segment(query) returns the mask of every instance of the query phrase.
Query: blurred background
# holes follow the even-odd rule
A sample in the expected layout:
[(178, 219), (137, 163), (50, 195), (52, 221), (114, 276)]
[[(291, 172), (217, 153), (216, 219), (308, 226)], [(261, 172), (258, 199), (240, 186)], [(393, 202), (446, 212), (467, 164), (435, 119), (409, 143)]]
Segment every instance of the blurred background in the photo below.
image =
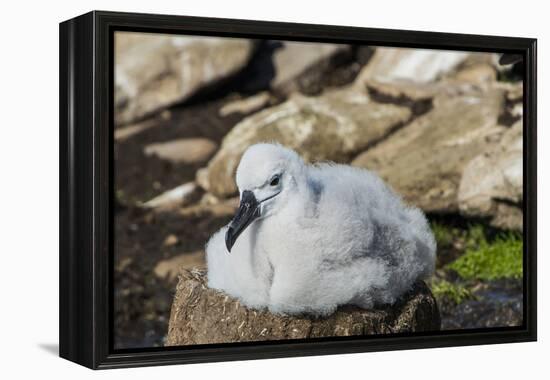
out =
[(329, 160), (374, 170), (408, 201), (426, 211), (438, 243), (437, 273), (429, 284), (441, 308), (443, 329), (464, 329), (522, 325), (522, 238), (523, 200), (522, 123), (523, 69), (521, 57), (496, 54), (307, 43), (117, 32), (115, 36), (115, 305), (115, 348), (163, 346), (179, 268), (204, 267), (204, 245), (211, 234), (230, 220), (239, 202), (233, 176), (241, 155), (248, 146), (259, 141), (274, 140), (294, 149), (309, 161)]

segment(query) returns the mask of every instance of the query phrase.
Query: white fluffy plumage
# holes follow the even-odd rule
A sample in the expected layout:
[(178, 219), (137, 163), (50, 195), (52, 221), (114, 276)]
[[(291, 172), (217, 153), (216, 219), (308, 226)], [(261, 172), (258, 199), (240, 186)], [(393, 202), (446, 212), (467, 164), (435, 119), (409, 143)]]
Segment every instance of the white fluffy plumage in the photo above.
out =
[(435, 240), (424, 215), (419, 209), (405, 205), (397, 195), (377, 176), (368, 170), (327, 163), (308, 165), (293, 151), (276, 144), (258, 144), (250, 147), (243, 156), (237, 171), (236, 180), (242, 198), (243, 191), (251, 191), (259, 202), (258, 215), (240, 234), (229, 252), (225, 240), (229, 224), (213, 235), (206, 246), (209, 287), (220, 290), (238, 299), (250, 308), (266, 308), (275, 313), (328, 315), (340, 305), (352, 304), (368, 309), (377, 304), (390, 304), (410, 288), (415, 281), (430, 276), (434, 270), (436, 246)]

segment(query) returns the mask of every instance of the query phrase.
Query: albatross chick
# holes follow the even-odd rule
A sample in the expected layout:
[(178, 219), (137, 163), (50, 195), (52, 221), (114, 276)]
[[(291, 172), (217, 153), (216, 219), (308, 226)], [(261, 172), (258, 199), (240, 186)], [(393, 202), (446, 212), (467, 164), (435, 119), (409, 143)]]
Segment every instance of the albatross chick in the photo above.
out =
[(294, 151), (275, 144), (255, 144), (244, 153), (237, 170), (236, 180), (240, 193), (240, 206), (232, 221), (212, 236), (206, 245), (209, 287), (220, 290), (238, 299), (249, 308), (268, 308), (272, 313), (329, 315), (340, 305), (351, 304), (368, 309), (377, 304), (392, 304), (418, 280), (430, 276), (434, 270), (436, 243), (423, 213), (417, 208), (405, 205), (397, 194), (372, 172), (349, 166), (325, 163), (313, 165), (306, 164)]

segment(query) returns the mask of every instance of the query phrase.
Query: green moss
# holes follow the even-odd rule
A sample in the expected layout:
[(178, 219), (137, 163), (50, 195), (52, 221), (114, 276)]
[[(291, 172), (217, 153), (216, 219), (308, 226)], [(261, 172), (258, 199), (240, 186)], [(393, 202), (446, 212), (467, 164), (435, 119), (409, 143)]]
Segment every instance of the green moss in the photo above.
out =
[(431, 228), (434, 234), (438, 247), (447, 247), (451, 246), (456, 237), (456, 231), (453, 231), (453, 228), (434, 221), (431, 225)]
[(432, 221), (431, 228), (437, 243), (437, 268), (443, 268), (449, 263), (453, 261), (458, 257), (463, 254), (468, 247), (477, 247), (479, 242), (483, 240), (487, 231), (482, 225), (474, 224), (452, 225), (454, 224), (444, 223), (437, 221)]
[(465, 245), (466, 249), (475, 249), (487, 243), (488, 238), (489, 234), (486, 227), (480, 224), (470, 225), (465, 236)]
[(447, 248), (451, 247), (458, 242), (462, 246), (465, 248), (472, 247), (476, 247), (480, 245), (480, 243), (487, 240), (491, 234), (487, 227), (481, 224), (470, 224), (463, 227), (462, 228), (435, 221), (431, 223), (431, 227), (438, 246), (438, 248)]
[(445, 280), (434, 280), (431, 284), (431, 289), (436, 299), (440, 300), (447, 300), (455, 304), (459, 304), (466, 300), (475, 298), (470, 289), (461, 284), (454, 284)]
[(491, 280), (503, 278), (522, 278), (523, 274), (523, 265), (522, 260), (523, 242), (520, 235), (512, 233), (501, 234), (492, 241), (487, 241), (483, 228), (481, 226), (470, 229), (466, 245), (466, 253), (448, 265), (447, 268), (455, 271), (464, 279), (470, 279)]

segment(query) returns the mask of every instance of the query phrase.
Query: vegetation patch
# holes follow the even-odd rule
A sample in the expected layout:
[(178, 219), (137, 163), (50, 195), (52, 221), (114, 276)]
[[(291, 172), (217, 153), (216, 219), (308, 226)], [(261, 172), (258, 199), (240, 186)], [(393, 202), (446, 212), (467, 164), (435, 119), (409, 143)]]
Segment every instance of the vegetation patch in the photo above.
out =
[(466, 252), (453, 262), (446, 266), (447, 268), (455, 271), (464, 279), (494, 280), (504, 278), (522, 278), (523, 274), (523, 262), (522, 258), (523, 246), (523, 241), (521, 235), (514, 233), (503, 233), (499, 235), (492, 241), (488, 241), (481, 226), (470, 230), (469, 237), (466, 246)]
[(465, 252), (467, 248), (476, 249), (482, 241), (490, 241), (495, 232), (491, 229), (486, 227), (481, 224), (468, 224), (460, 225), (445, 223), (438, 221), (432, 221), (431, 226), (437, 245), (437, 268), (446, 268), (446, 265), (454, 261)]
[(466, 300), (476, 299), (470, 289), (465, 286), (461, 284), (455, 284), (445, 280), (434, 280), (431, 284), (431, 288), (432, 292), (438, 301), (444, 300), (451, 302), (455, 304), (459, 304)]
[(448, 226), (438, 222), (431, 222), (431, 228), (434, 234), (435, 239), (437, 243), (438, 248), (446, 248), (452, 246), (454, 240), (457, 238), (458, 232), (456, 228)]

